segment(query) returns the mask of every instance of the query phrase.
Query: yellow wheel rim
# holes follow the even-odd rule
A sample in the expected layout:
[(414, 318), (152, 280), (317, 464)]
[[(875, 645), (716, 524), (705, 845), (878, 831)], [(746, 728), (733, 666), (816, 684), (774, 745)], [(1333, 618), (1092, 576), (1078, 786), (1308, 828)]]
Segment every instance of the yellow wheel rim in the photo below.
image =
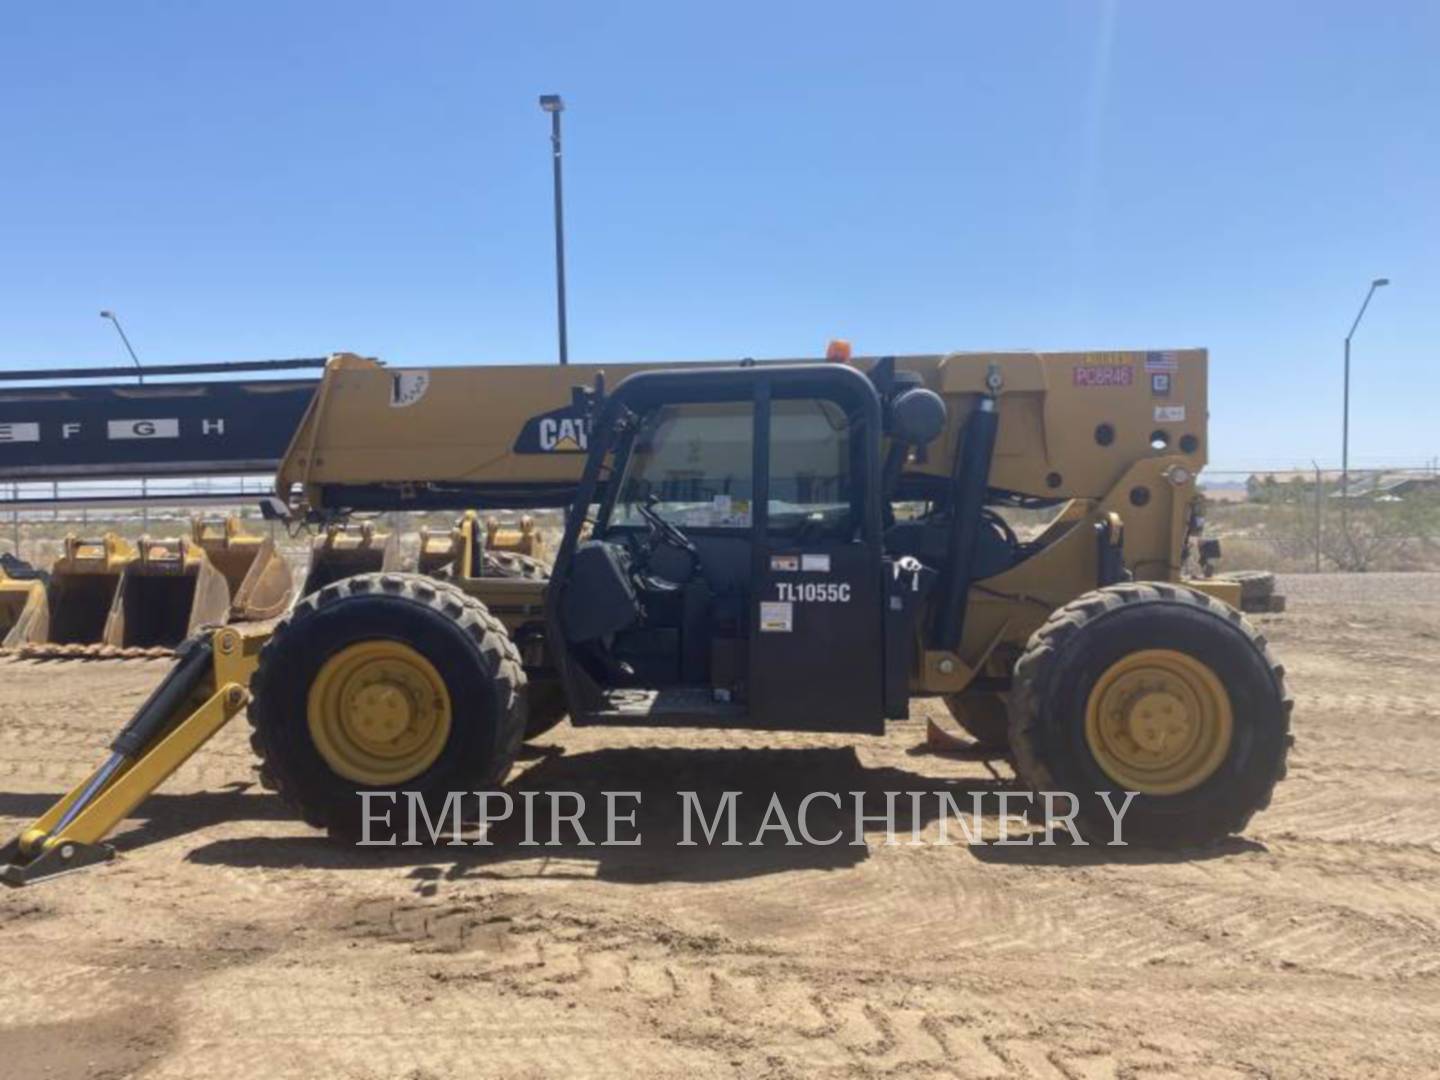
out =
[(395, 641), (366, 641), (346, 647), (326, 661), (310, 687), (307, 706), (308, 727), (316, 749), (334, 772), (352, 781), (373, 786), (393, 786), (415, 778), (436, 761), (449, 738), (452, 712), (448, 689), (435, 667), (416, 650)]
[(1153, 649), (1134, 652), (1110, 666), (1091, 689), (1086, 708), (1085, 735), (1090, 752), (1107, 775), (1125, 789), (1152, 795), (1174, 795), (1197, 787), (1213, 774), (1228, 753), (1233, 733), (1233, 717), (1228, 692), (1210, 667), (1187, 654), (1173, 650)]

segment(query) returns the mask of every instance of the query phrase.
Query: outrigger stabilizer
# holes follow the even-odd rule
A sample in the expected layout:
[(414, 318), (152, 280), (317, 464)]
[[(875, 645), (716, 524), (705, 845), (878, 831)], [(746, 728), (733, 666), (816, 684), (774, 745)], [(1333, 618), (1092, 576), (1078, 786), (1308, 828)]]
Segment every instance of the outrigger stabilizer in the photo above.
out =
[(102, 841), (124, 818), (250, 702), (248, 685), (269, 630), (229, 627), (204, 629), (181, 644), (174, 666), (110, 744), (110, 755), (103, 764), (0, 850), (0, 881), (13, 886), (30, 884), (114, 858), (114, 848)]

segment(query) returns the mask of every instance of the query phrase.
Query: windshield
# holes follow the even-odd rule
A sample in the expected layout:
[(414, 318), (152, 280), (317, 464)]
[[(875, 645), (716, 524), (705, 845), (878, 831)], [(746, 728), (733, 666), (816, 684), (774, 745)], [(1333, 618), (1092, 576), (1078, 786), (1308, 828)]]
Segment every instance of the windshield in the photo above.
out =
[[(646, 415), (634, 440), (611, 521), (620, 526), (644, 524), (638, 507), (649, 503), (661, 517), (685, 528), (749, 529), (752, 522), (754, 451), (754, 407), (748, 402), (692, 403), (663, 406)], [(850, 424), (845, 412), (831, 402), (814, 399), (774, 400), (771, 413), (769, 527), (773, 533), (819, 527), (827, 534), (847, 532), (852, 526), (852, 505)]]

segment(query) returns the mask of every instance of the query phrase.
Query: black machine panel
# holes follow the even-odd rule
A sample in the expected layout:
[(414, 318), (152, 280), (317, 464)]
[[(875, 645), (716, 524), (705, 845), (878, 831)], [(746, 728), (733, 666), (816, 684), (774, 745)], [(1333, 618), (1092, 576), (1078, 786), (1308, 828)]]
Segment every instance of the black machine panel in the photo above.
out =
[(0, 390), (0, 480), (59, 480), (99, 476), (111, 477), (213, 475), (272, 471), (278, 466), (316, 388), (318, 381), (289, 379), (140, 385), (70, 386)]
[(641, 618), (642, 611), (631, 576), (631, 560), (625, 548), (619, 544), (594, 540), (583, 542), (576, 548), (571, 576), (563, 597), (561, 613), (567, 639), (573, 642), (594, 641), (630, 627)]
[(757, 616), (750, 651), (750, 714), (755, 727), (785, 730), (821, 730), (878, 733), (883, 732), (883, 628), (878, 555), (865, 543), (833, 541), (795, 547), (775, 540), (767, 552), (754, 609)]

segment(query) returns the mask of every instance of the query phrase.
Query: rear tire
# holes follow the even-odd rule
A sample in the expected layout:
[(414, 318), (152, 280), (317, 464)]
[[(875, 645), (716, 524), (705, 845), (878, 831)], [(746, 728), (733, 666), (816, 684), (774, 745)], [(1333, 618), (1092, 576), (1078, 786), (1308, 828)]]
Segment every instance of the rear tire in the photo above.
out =
[[(1123, 806), (1125, 789), (1098, 759), (1107, 756), (1113, 772), (1124, 768), (1093, 732), (1092, 703), (1108, 706), (1116, 700), (1105, 696), (1111, 675), (1152, 654), (1173, 657), (1181, 670), (1194, 670), (1197, 685), (1216, 687), (1224, 736), (1207, 751), (1198, 734), (1191, 745), (1201, 748), (1189, 781), (1168, 776), (1150, 792), (1137, 793), (1123, 817), (1123, 841), (1147, 846), (1171, 848), (1212, 843), (1243, 830), (1254, 813), (1268, 805), (1275, 785), (1285, 775), (1292, 703), (1284, 688), (1283, 671), (1270, 654), (1264, 639), (1239, 612), (1195, 590), (1164, 583), (1120, 584), (1090, 592), (1058, 610), (1032, 637), (1015, 670), (1011, 700), (1011, 745), (1020, 779), (1040, 804), (1040, 791), (1071, 792), (1078, 801), (1077, 828), (1090, 843), (1109, 844), (1115, 831), (1112, 816), (1098, 793), (1109, 790), (1114, 808)], [(1145, 681), (1149, 666), (1127, 675), (1136, 688), (1124, 709), (1105, 710), (1105, 715), (1141, 713), (1147, 697), (1166, 706), (1180, 700), (1159, 688), (1168, 675)], [(1133, 755), (1139, 744), (1131, 740), (1127, 750)], [(1175, 746), (1188, 745), (1177, 735)]]
[(1218, 579), (1239, 584), (1241, 591), (1240, 609), (1247, 613), (1261, 613), (1284, 610), (1284, 597), (1275, 595), (1276, 580), (1274, 573), (1268, 571), (1252, 570), (1221, 572)]
[[(301, 600), (264, 647), (252, 685), (250, 713), (252, 747), (259, 758), (262, 778), (309, 824), (346, 839), (361, 833), (362, 790), (417, 792), (436, 821), (448, 794), (499, 788), (515, 759), (525, 728), (525, 677), (518, 653), (501, 623), (479, 602), (453, 586), (417, 574), (377, 573), (347, 578)], [(416, 774), (392, 778), (387, 783), (367, 783), (338, 772), (334, 749), (317, 742), (311, 697), (318, 676), (349, 651), (369, 647), (393, 651), (400, 664), (409, 655), (437, 680), (435, 694), (446, 699), (445, 723), (430, 726), (434, 745), (418, 757)], [(392, 807), (392, 822), (404, 821), (408, 803), (403, 793), (393, 802), (376, 803), (375, 813)], [(405, 700), (386, 683), (380, 685), (392, 700)], [(357, 681), (362, 693), (367, 689), (363, 669)]]

